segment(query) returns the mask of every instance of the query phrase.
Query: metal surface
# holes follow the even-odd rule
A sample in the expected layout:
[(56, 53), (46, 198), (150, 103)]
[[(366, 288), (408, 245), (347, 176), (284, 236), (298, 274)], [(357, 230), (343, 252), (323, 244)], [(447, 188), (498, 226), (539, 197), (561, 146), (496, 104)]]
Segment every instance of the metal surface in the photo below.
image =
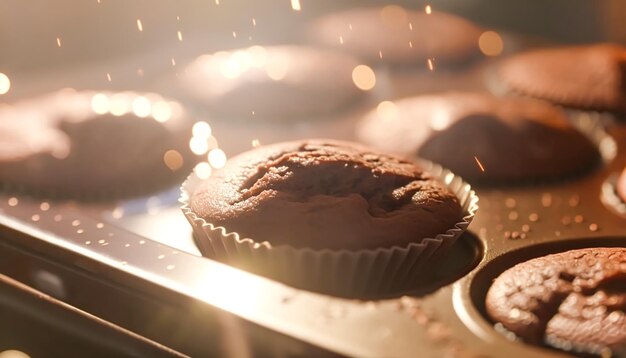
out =
[[(414, 288), (379, 299), (347, 299), (300, 290), (199, 257), (190, 234), (190, 228), (178, 210), (176, 188), (158, 195), (158, 199), (145, 198), (123, 202), (90, 205), (71, 202), (46, 202), (22, 196), (0, 195), (0, 223), (4, 234), (0, 242), (6, 254), (36, 257), (28, 270), (8, 265), (3, 268), (19, 276), (22, 280), (63, 300), (89, 306), (87, 302), (75, 298), (81, 287), (70, 288), (72, 280), (64, 281), (63, 277), (88, 277), (102, 292), (118, 292), (111, 297), (122, 297), (120, 292), (129, 292), (136, 304), (162, 301), (181, 308), (189, 304), (204, 312), (205, 320), (198, 319), (192, 331), (205, 333), (193, 336), (193, 342), (171, 341), (172, 345), (196, 345), (191, 351), (204, 353), (202, 347), (229, 340), (233, 342), (224, 352), (236, 356), (251, 354), (255, 348), (247, 346), (247, 334), (270, 346), (276, 346), (280, 354), (309, 353), (320, 347), (318, 354), (338, 353), (354, 356), (384, 357), (495, 356), (520, 357), (536, 356), (557, 357), (563, 353), (510, 341), (496, 331), (483, 314), (483, 299), (491, 279), (503, 270), (527, 258), (573, 247), (626, 245), (626, 219), (607, 208), (601, 199), (602, 186), (606, 179), (626, 165), (626, 127), (611, 119), (590, 116), (589, 121), (607, 126), (620, 151), (611, 158), (611, 141), (605, 141), (605, 163), (586, 174), (568, 181), (495, 189), (477, 188), (481, 208), (470, 228), (471, 234), (461, 237), (452, 254), (424, 274), (432, 279), (426, 283), (417, 282)], [(218, 122), (206, 117), (198, 106), (192, 108), (213, 126), (214, 134), (228, 154), (251, 148), (251, 141), (258, 138), (263, 143), (302, 137), (328, 137), (353, 140), (353, 126), (362, 113), (381, 100), (438, 89), (481, 89), (485, 62), (463, 73), (398, 73), (379, 71), (380, 90), (361, 103), (334, 118), (305, 123), (280, 123)], [(147, 329), (139, 323), (115, 314), (116, 309), (99, 311), (99, 315), (157, 339), (169, 339), (161, 333)], [(48, 269), (60, 281), (27, 273), (42, 262), (54, 262)], [(184, 320), (195, 315), (178, 308), (170, 312)], [(169, 79), (158, 79), (147, 90), (163, 89)], [(171, 82), (167, 94), (179, 96)], [(89, 309), (98, 310), (99, 303), (94, 303)]]

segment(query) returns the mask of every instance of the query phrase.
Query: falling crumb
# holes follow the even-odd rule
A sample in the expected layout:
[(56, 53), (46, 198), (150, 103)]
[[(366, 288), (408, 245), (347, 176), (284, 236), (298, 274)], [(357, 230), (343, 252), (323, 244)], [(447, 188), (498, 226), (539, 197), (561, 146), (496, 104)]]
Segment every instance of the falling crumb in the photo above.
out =
[(413, 46), (412, 41), (409, 41), (409, 47), (412, 48), (413, 48)]
[(430, 5), (426, 5), (425, 8), (425, 12), (426, 14), (430, 14), (432, 13), (432, 9)]
[(176, 66), (176, 62), (174, 58), (172, 58), (171, 61), (172, 66)]
[[(427, 61), (427, 65), (430, 71), (433, 71), (434, 69), (434, 63), (433, 59), (429, 58)], [(476, 157), (475, 158), (477, 161), (478, 163), (478, 159), (476, 159)], [(482, 165), (481, 168), (482, 170)], [(484, 170), (483, 171), (484, 173)]]
[(62, 46), (61, 41), (62, 40), (58, 37), (56, 38), (57, 46), (60, 47)]
[[(476, 156), (474, 156), (474, 158), (478, 166), (483, 173), (485, 172), (485, 168)], [(430, 59), (428, 61), (430, 70), (432, 71), (432, 63)]]
[(136, 21), (137, 23), (137, 27), (140, 33), (141, 32), (143, 31), (143, 27), (142, 23), (140, 19), (137, 19)]
[(301, 11), (301, 7), (300, 0), (291, 0), (291, 6), (294, 11)]
[(233, 38), (237, 38), (237, 35), (235, 31), (233, 31), (232, 34)]
[(256, 19), (254, 18), (252, 18), (252, 25), (256, 27), (257, 23), (256, 24)]
[(407, 24), (409, 25), (409, 29), (412, 31), (413, 30), (413, 26), (412, 23)]
[(112, 78), (111, 80), (111, 77), (110, 73), (107, 73), (106, 75), (108, 82), (111, 82)]
[(182, 33), (181, 31), (177, 31), (177, 36), (179, 41), (182, 42), (183, 40)]
[(344, 43), (343, 36), (339, 36), (339, 43), (343, 45)]
[(379, 58), (382, 59), (383, 58), (383, 54), (382, 51), (383, 50), (379, 51)]
[(569, 206), (574, 207), (578, 206), (580, 202), (580, 197), (577, 195), (573, 195), (569, 198), (568, 202)]

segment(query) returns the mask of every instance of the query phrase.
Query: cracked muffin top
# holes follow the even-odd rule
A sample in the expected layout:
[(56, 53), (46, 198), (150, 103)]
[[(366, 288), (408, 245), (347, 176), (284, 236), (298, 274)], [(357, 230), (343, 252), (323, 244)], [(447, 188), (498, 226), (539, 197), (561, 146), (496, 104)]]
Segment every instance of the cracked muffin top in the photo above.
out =
[(463, 211), (456, 196), (442, 183), (413, 163), (393, 156), (380, 154), (368, 148), (345, 142), (326, 140), (306, 140), (283, 143), (257, 148), (234, 157), (220, 170), (200, 185), (190, 197), (191, 210), (209, 223), (258, 242), (266, 242), (272, 245), (287, 245), (299, 248), (353, 250), (403, 246), (442, 234), (462, 220)]
[(626, 344), (626, 248), (588, 248), (550, 255), (533, 259), (517, 265), (506, 271), (497, 278), (487, 294), (486, 309), (491, 318), (500, 323), (526, 342), (540, 345), (544, 344), (568, 351), (590, 354), (603, 354), (609, 351), (623, 350)]

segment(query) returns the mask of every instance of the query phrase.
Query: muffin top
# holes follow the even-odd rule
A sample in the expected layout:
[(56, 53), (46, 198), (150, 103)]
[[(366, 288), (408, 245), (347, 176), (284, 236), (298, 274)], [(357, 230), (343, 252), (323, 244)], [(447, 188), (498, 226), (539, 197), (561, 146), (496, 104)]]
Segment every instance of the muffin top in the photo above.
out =
[(385, 63), (401, 65), (426, 66), (426, 62), (429, 58), (441, 64), (462, 62), (479, 53), (478, 41), (481, 31), (478, 27), (463, 18), (437, 11), (427, 14), (423, 11), (416, 11), (405, 9), (396, 5), (381, 7), (358, 8), (332, 13), (319, 18), (310, 25), (309, 35), (316, 43), (339, 48), (371, 63)]
[(189, 168), (194, 159), (187, 147), (191, 131), (191, 125), (177, 103), (167, 101), (154, 94), (118, 93), (64, 90), (43, 97), (0, 108), (0, 182), (8, 188), (18, 188), (26, 193), (81, 198), (110, 197), (124, 192), (135, 193), (144, 188), (153, 189), (166, 183), (170, 184)]
[(350, 143), (327, 140), (305, 140), (260, 147), (233, 158), (224, 167), (202, 183), (190, 197), (190, 206), (193, 212), (215, 226), (222, 226), (229, 232), (237, 232), (240, 237), (276, 245), (287, 245), (298, 248), (359, 250), (402, 246), (444, 233), (461, 221), (463, 211), (456, 196), (440, 182), (413, 163)]
[(358, 126), (357, 135), (364, 142), (386, 151), (406, 156), (420, 156), (438, 163), (467, 179), (474, 182), (503, 182), (562, 177), (583, 171), (594, 165), (599, 160), (599, 153), (593, 143), (571, 125), (562, 111), (546, 102), (523, 98), (501, 98), (485, 93), (449, 93), (414, 97), (383, 103), (366, 115)]
[(573, 47), (543, 49), (519, 54), (503, 61), (497, 70), (498, 79), (510, 90), (529, 96), (545, 99), (558, 104), (579, 108), (626, 112), (626, 48), (618, 45), (606, 44)]
[(486, 307), (489, 316), (528, 343), (539, 344), (547, 344), (553, 347), (585, 353), (599, 354), (608, 348), (613, 350), (626, 344), (626, 248), (587, 248), (555, 254), (533, 259), (519, 264), (502, 273), (494, 282), (487, 294)]
[(352, 72), (359, 63), (349, 55), (329, 50), (300, 46), (255, 46), (248, 48), (200, 56), (187, 67), (181, 78), (182, 88), (192, 96), (206, 104), (211, 112), (219, 116), (239, 119), (258, 118), (274, 120), (294, 120), (328, 114), (347, 105), (363, 94), (352, 81)]

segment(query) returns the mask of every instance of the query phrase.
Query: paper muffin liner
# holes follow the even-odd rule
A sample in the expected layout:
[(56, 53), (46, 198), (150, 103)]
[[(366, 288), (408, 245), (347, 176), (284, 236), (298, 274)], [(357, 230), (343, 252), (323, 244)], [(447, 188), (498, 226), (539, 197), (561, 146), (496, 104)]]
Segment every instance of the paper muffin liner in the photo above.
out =
[(404, 246), (396, 246), (388, 248), (353, 250), (340, 250), (297, 248), (286, 245), (273, 246), (268, 242), (257, 242), (249, 238), (242, 238), (235, 232), (229, 232), (223, 227), (218, 227), (197, 216), (189, 207), (189, 198), (201, 181), (193, 172), (182, 185), (181, 196), (182, 211), (193, 228), (194, 239), (199, 249), (204, 256), (286, 283), (295, 287), (339, 295), (351, 296), (361, 294), (383, 294), (410, 288), (411, 283), (417, 281), (423, 274), (423, 267), (437, 257), (444, 254), (451, 245), (464, 233), (474, 217), (478, 207), (478, 198), (468, 183), (448, 170), (430, 162), (420, 161), (422, 168), (439, 180), (458, 197), (460, 204), (463, 209), (463, 219), (447, 231), (432, 238), (419, 238), (414, 242)]

